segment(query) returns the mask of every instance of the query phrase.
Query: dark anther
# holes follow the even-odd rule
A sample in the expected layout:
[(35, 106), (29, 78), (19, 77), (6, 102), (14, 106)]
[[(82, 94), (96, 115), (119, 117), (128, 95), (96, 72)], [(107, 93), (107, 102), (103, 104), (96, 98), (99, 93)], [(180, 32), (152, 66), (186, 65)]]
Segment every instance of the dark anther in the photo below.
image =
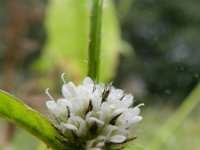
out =
[(92, 110), (93, 108), (92, 101), (90, 99), (88, 107), (86, 111), (86, 114)]
[(96, 87), (94, 83), (93, 89), (92, 93), (93, 91), (93, 94), (96, 89)]
[(90, 130), (90, 133), (94, 135), (95, 134), (96, 134), (98, 126), (96, 122), (94, 122), (91, 126), (89, 130)]
[(125, 96), (124, 94), (119, 100), (121, 101)]
[(112, 118), (110, 122), (108, 122), (112, 125), (115, 125), (116, 121), (118, 118), (122, 113), (119, 114)]
[(124, 142), (121, 143), (124, 143), (135, 140), (136, 138), (137, 140), (137, 137), (134, 137), (126, 139)]
[(111, 85), (107, 85), (104, 90), (102, 94), (102, 103), (106, 101), (108, 96), (109, 96), (111, 88)]
[(70, 117), (70, 110), (68, 106), (67, 106), (68, 118)]
[(72, 134), (74, 139), (77, 139), (79, 137), (73, 132), (75, 131), (71, 131)]

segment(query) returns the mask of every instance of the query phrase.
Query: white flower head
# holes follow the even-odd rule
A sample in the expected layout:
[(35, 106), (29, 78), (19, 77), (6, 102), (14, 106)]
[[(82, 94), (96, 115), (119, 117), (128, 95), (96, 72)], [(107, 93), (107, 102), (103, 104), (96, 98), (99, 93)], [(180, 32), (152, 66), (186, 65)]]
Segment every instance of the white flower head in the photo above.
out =
[(135, 124), (142, 120), (142, 116), (139, 116), (141, 104), (133, 108), (133, 96), (130, 94), (126, 94), (122, 89), (117, 89), (111, 85), (99, 84), (94, 83), (92, 79), (88, 77), (84, 79), (82, 84), (76, 86), (71, 82), (65, 83), (63, 74), (62, 77), (64, 84), (62, 87), (63, 98), (59, 99), (55, 101), (51, 95), (49, 94), (48, 89), (46, 92), (50, 98), (50, 100), (46, 102), (46, 106), (52, 115), (55, 121), (55, 125), (61, 132), (67, 140), (70, 145), (78, 147), (82, 149), (91, 150), (100, 150), (104, 149), (107, 145), (117, 143), (122, 143), (128, 141), (130, 137), (129, 131), (133, 126)]

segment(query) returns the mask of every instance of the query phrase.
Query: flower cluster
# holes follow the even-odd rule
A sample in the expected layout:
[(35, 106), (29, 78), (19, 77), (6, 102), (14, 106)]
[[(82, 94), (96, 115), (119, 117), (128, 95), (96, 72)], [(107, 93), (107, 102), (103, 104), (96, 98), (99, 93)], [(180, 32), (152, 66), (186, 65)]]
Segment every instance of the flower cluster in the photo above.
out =
[(139, 116), (140, 110), (139, 106), (143, 105), (143, 103), (133, 108), (133, 96), (130, 94), (125, 94), (123, 90), (117, 89), (111, 85), (99, 84), (94, 83), (93, 80), (88, 77), (86, 77), (81, 85), (75, 86), (72, 82), (66, 83), (62, 86), (62, 93), (64, 97), (55, 101), (47, 91), (46, 92), (49, 96), (51, 100), (46, 102), (47, 107), (54, 119), (54, 124), (59, 130), (67, 140), (68, 146), (75, 147), (88, 150), (101, 150), (105, 148), (109, 144), (126, 142), (128, 140), (128, 133), (135, 123), (139, 122), (143, 117)]

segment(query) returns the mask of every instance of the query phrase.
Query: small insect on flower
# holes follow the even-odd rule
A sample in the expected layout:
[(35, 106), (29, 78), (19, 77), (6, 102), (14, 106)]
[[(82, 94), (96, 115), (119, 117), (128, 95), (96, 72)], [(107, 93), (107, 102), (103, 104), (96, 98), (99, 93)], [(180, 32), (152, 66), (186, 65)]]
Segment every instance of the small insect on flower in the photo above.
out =
[(76, 149), (95, 150), (103, 150), (106, 146), (119, 143), (123, 143), (134, 138), (129, 134), (134, 124), (135, 124), (142, 120), (142, 116), (139, 116), (140, 110), (140, 106), (145, 104), (141, 104), (133, 108), (133, 96), (130, 94), (126, 94), (122, 89), (117, 89), (110, 84), (109, 85), (101, 84), (96, 84), (91, 78), (87, 77), (84, 79), (82, 84), (76, 86), (71, 82), (66, 83), (64, 79), (64, 74), (61, 75), (64, 84), (62, 87), (62, 92), (63, 98), (55, 100), (49, 93), (47, 88), (46, 93), (49, 97), (51, 99), (45, 103), (54, 120), (54, 125), (63, 135), (66, 139), (67, 143), (66, 147), (76, 150)]

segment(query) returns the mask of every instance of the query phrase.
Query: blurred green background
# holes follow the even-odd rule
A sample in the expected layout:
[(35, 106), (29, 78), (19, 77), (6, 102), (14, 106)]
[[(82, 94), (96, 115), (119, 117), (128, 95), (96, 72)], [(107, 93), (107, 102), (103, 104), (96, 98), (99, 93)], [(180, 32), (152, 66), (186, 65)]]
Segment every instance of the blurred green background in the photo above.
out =
[[(162, 0), (151, 0), (147, 1), (143, 0), (105, 0), (103, 18), (100, 73), (100, 82), (108, 82), (112, 81), (115, 86), (133, 94), (138, 103), (143, 102), (146, 104), (142, 109), (142, 115), (144, 119), (136, 128), (134, 135), (138, 137), (135, 143), (151, 148), (153, 141), (160, 142), (159, 150), (198, 150), (200, 146), (200, 125), (199, 108), (200, 94), (196, 94), (192, 99), (198, 99), (194, 102), (191, 98), (185, 99), (197, 85), (200, 79), (200, 44), (199, 40), (200, 30), (200, 2), (193, 0), (176, 0), (172, 1)], [(90, 0), (19, 0), (0, 0), (0, 88), (5, 90), (24, 100), (27, 104), (46, 115), (45, 101), (47, 98), (44, 92), (45, 88), (50, 88), (52, 95), (58, 98), (61, 94), (60, 90), (62, 83), (60, 77), (61, 73), (65, 72), (67, 81), (71, 80), (78, 84), (87, 74), (87, 53), (89, 38), (89, 30)], [(11, 150), (31, 150), (42, 149), (41, 145), (37, 139), (25, 131), (14, 127), (0, 119), (0, 149)], [(171, 124), (167, 120), (176, 114), (181, 121), (172, 118)], [(171, 135), (162, 141), (162, 137), (166, 135)]]

